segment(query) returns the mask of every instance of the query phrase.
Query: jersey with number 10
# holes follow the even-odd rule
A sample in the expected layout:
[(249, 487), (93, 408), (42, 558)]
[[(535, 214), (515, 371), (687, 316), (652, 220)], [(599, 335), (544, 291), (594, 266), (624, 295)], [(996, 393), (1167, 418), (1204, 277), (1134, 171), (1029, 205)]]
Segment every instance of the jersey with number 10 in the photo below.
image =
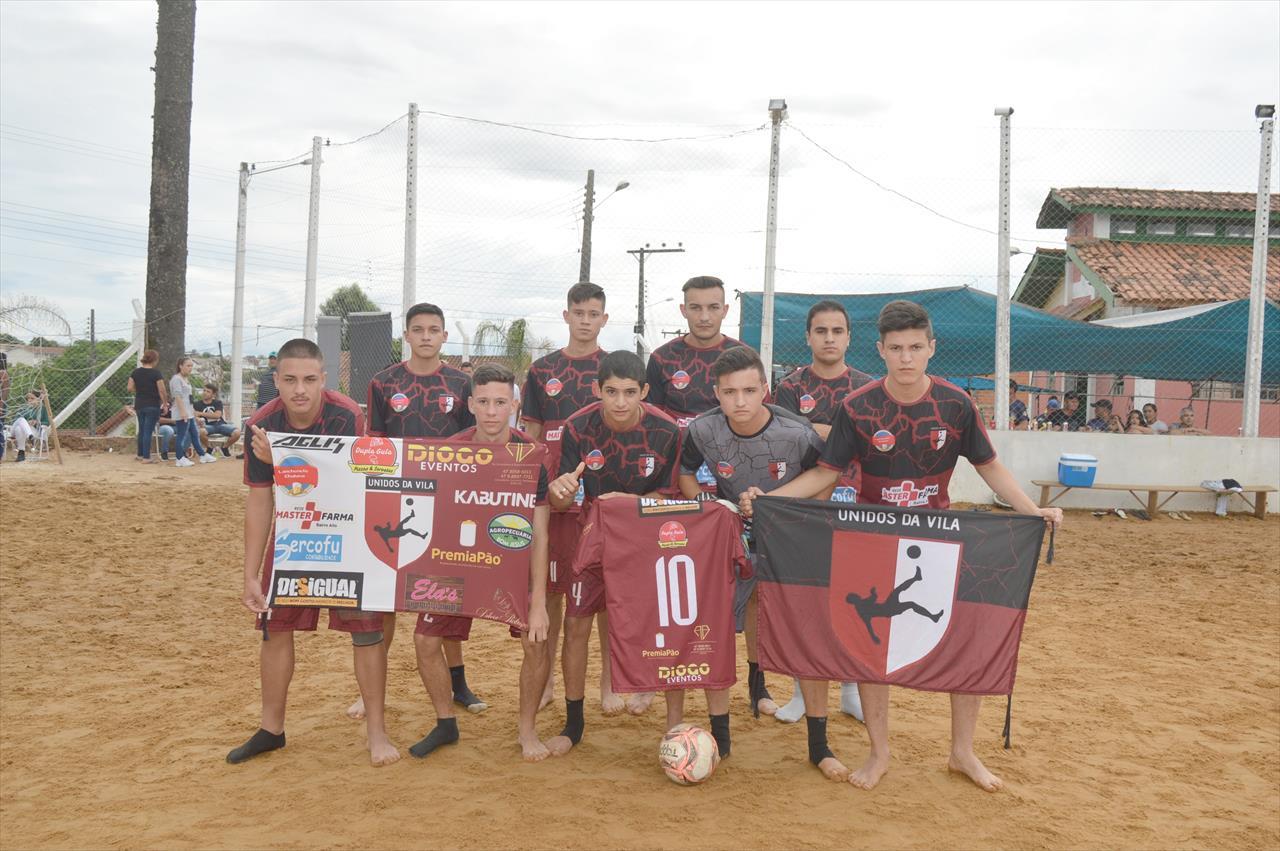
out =
[(622, 693), (697, 688), (725, 689), (736, 681), (736, 647), (733, 605), (736, 574), (748, 579), (752, 572), (742, 543), (742, 524), (737, 512), (717, 502), (667, 501), (623, 497), (596, 501), (588, 513), (573, 568), (576, 575), (589, 570), (600, 571), (604, 579), (613, 690)]

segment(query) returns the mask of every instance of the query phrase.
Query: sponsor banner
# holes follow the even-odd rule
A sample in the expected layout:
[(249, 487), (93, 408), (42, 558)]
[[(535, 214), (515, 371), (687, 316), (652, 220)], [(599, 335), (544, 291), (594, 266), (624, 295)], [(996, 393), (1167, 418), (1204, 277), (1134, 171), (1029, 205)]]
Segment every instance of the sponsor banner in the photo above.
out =
[(1019, 644), (1044, 532), (1041, 518), (767, 497), (755, 501), (754, 526), (758, 551), (760, 658), (764, 668), (802, 678), (891, 684), (927, 690), (977, 694), (1009, 694), (1013, 688)]
[(444, 440), (271, 434), (277, 491), (288, 499), (277, 499), (273, 548), (272, 606), (336, 606), (375, 611), (415, 611), (484, 618), (527, 629), (527, 605), (537, 483), (545, 449), (535, 445), (462, 443)]

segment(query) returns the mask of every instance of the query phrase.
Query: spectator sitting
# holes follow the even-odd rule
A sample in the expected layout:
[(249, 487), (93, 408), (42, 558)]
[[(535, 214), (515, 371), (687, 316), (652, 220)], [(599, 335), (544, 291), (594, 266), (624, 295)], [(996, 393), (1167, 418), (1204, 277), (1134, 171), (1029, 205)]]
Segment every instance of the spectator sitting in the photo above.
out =
[(1016, 380), (1010, 379), (1009, 383), (1010, 389), (1009, 422), (1011, 428), (1017, 428), (1025, 423), (1029, 424), (1030, 420), (1026, 404), (1020, 400), (1015, 398), (1018, 388)]
[(460, 367), (461, 371), (465, 373), (470, 376), (473, 372), (473, 366), (471, 362), (465, 360), (461, 362)]
[(1067, 391), (1063, 397), (1065, 421), (1061, 430), (1068, 431), (1077, 431), (1086, 430), (1086, 411), (1081, 407), (1079, 395), (1076, 391)]
[(1170, 434), (1181, 435), (1210, 435), (1211, 432), (1193, 426), (1195, 413), (1192, 407), (1188, 406), (1181, 409), (1180, 414), (1179, 422), (1174, 424), (1170, 428)]
[(1147, 425), (1150, 429), (1152, 433), (1161, 434), (1168, 434), (1170, 430), (1169, 425), (1158, 419), (1158, 413), (1157, 406), (1152, 403), (1145, 403), (1142, 409), (1143, 417)]
[(198, 423), (203, 426), (202, 439), (217, 435), (225, 437), (226, 440), (221, 450), (225, 457), (231, 457), (231, 448), (235, 445), (241, 434), (240, 430), (225, 420), (223, 402), (218, 397), (216, 389), (213, 385), (205, 385), (202, 389), (202, 400), (195, 402), (195, 411)]
[(1129, 412), (1126, 426), (1124, 432), (1132, 434), (1149, 434), (1153, 433), (1152, 428), (1148, 427), (1141, 411), (1134, 409)]
[(277, 352), (271, 352), (268, 357), (268, 369), (261, 374), (257, 391), (256, 404), (260, 408), (279, 396), (275, 381), (275, 374), (277, 366)]
[(1093, 431), (1106, 431), (1110, 430), (1109, 423), (1113, 414), (1112, 404), (1110, 400), (1102, 399), (1094, 402), (1092, 406), (1094, 410), (1094, 417), (1087, 422), (1087, 429)]
[[(0, 425), (7, 421), (7, 406), (11, 385), (7, 367), (8, 367), (7, 354), (0, 351)], [(3, 461), (5, 441), (0, 440), (0, 461)]]
[(1107, 420), (1105, 431), (1112, 433), (1124, 433), (1125, 427), (1119, 415), (1112, 414)]
[(1043, 430), (1059, 427), (1066, 417), (1062, 412), (1060, 402), (1056, 396), (1050, 396), (1047, 402), (1045, 412), (1040, 415), (1036, 418), (1036, 428)]
[(169, 452), (173, 450), (175, 443), (175, 421), (171, 415), (171, 406), (167, 402), (161, 406), (156, 429), (161, 461), (169, 461)]
[(11, 426), (11, 432), (17, 451), (16, 462), (26, 461), (26, 448), (29, 440), (38, 438), (43, 428), (48, 426), (49, 422), (40, 394), (33, 390), (26, 394), (26, 404), (18, 410)]

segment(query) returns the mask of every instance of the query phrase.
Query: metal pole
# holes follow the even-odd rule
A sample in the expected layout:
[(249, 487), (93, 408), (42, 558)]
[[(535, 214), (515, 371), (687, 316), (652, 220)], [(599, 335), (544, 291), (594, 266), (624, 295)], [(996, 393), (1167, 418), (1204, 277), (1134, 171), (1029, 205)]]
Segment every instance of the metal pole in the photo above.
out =
[(416, 241), (417, 237), (416, 206), (418, 148), (418, 121), (419, 109), (417, 103), (410, 103), (407, 122), (405, 230), (403, 283), (401, 319), (408, 314), (409, 309), (416, 303)]
[[(90, 348), (89, 353), (89, 374), (92, 376), (96, 367), (96, 341), (95, 310), (91, 308), (89, 323)], [(88, 398), (88, 428), (89, 436), (93, 436), (96, 431), (96, 393)]]
[(240, 163), (238, 194), (238, 209), (236, 231), (231, 366), (230, 389), (230, 422), (238, 428), (242, 420), (243, 394), (244, 300), (247, 214), (247, 192), (250, 176), (247, 162)]
[(1000, 117), (1000, 154), (998, 232), (997, 294), (995, 354), (995, 402), (994, 421), (996, 430), (1007, 430), (1009, 426), (1010, 324), (1010, 273), (1009, 269), (1010, 245), (1010, 118), (1014, 111), (1012, 107), (996, 108), (994, 114)]
[(320, 193), (321, 137), (315, 136), (313, 140), (311, 163), (311, 176), (305, 287), (304, 296), (303, 337), (314, 341), (316, 337), (315, 326), (317, 257)]
[(1256, 205), (1252, 264), (1242, 432), (1244, 437), (1257, 437), (1259, 430), (1263, 344), (1263, 326), (1270, 215), (1270, 197), (1269, 193), (1275, 105), (1257, 105), (1254, 116), (1262, 119), (1258, 190)]
[(760, 354), (771, 385), (773, 374), (773, 339), (777, 206), (780, 148), (780, 126), (787, 114), (787, 106), (784, 99), (772, 99), (768, 107), (772, 123), (767, 209), (765, 259)]
[(639, 270), (637, 321), (634, 331), (637, 335), (636, 345), (637, 355), (643, 357), (644, 353), (643, 339), (645, 331), (645, 321), (644, 314), (645, 292), (644, 261), (646, 250), (642, 248), (638, 250)]
[(588, 282), (590, 278), (594, 193), (594, 169), (588, 169), (584, 205), (582, 244), (580, 262), (579, 282)]

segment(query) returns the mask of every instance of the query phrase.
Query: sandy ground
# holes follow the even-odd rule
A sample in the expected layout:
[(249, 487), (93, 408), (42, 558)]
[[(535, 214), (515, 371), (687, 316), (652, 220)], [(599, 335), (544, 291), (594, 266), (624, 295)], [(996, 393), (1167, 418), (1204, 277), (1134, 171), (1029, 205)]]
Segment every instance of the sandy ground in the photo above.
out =
[[(299, 639), (286, 750), (233, 768), (223, 756), (257, 727), (257, 638), (238, 602), (243, 489), (237, 462), (187, 469), (139, 465), (120, 455), (70, 455), (65, 463), (3, 464), (0, 475), (3, 536), (0, 621), (0, 846), (5, 848), (492, 847), (567, 848), (766, 847), (983, 847), (1280, 848), (1280, 517), (1131, 521), (1070, 512), (1053, 567), (1041, 567), (1022, 644), (1011, 751), (1000, 747), (1004, 700), (987, 700), (979, 734), (979, 755), (1006, 781), (1006, 791), (990, 795), (945, 771), (949, 723), (945, 697), (897, 690), (892, 707), (893, 768), (873, 793), (825, 781), (805, 760), (805, 726), (750, 719), (745, 700), (745, 653), (733, 699), (733, 758), (702, 788), (676, 788), (654, 762), (662, 725), (661, 701), (643, 718), (604, 719), (589, 687), (587, 738), (571, 756), (530, 766), (520, 761), (514, 733), (519, 646), (495, 625), (478, 623), (468, 648), (468, 680), (493, 706), (487, 714), (461, 718), (463, 742), (445, 752), (378, 770), (368, 767), (362, 726), (341, 713), (355, 692), (348, 640), (326, 630)], [(389, 728), (403, 748), (433, 723), (404, 625), (391, 652)], [(852, 766), (866, 755), (863, 729), (847, 716), (832, 716), (832, 747)], [(558, 701), (540, 717), (544, 736), (559, 731), (564, 714)], [(791, 685), (773, 675), (774, 695), (786, 699)], [(699, 695), (689, 700), (691, 719), (705, 717)]]

